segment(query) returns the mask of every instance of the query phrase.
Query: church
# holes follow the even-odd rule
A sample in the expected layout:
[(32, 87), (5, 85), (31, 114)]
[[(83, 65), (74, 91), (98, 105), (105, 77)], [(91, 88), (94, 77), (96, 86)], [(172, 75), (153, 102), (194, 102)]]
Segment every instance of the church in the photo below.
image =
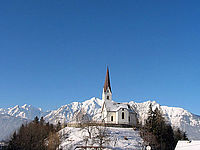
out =
[(103, 90), (102, 96), (103, 104), (101, 112), (102, 114), (102, 119), (105, 123), (110, 124), (117, 125), (121, 125), (136, 126), (137, 124), (137, 115), (133, 108), (127, 103), (118, 103), (112, 100), (112, 93), (109, 74), (109, 69), (107, 68), (106, 76), (104, 85)]

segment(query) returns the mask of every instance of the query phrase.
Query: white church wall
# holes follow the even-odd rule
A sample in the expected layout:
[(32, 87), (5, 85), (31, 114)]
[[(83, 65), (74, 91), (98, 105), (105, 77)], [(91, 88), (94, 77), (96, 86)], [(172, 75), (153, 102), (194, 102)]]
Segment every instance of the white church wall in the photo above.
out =
[(116, 115), (116, 124), (119, 124), (119, 114), (117, 110)]
[[(122, 108), (118, 110), (118, 123), (121, 124), (129, 124), (129, 113), (127, 109), (124, 109)], [(124, 119), (122, 119), (122, 114), (124, 111)]]
[[(108, 112), (107, 117), (107, 123), (116, 123), (116, 112)], [(111, 121), (111, 115), (113, 117), (113, 121)]]
[(102, 112), (102, 121), (103, 119), (106, 123), (107, 121), (107, 112), (105, 108), (104, 108)]

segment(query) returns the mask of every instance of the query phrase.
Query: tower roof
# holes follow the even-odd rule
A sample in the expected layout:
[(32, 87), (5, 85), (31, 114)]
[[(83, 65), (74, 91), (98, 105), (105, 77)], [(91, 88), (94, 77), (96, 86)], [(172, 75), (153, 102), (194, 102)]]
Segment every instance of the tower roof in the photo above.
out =
[(108, 88), (109, 88), (112, 93), (111, 89), (110, 80), (109, 74), (109, 70), (107, 66), (106, 79), (105, 77), (104, 90), (105, 93)]

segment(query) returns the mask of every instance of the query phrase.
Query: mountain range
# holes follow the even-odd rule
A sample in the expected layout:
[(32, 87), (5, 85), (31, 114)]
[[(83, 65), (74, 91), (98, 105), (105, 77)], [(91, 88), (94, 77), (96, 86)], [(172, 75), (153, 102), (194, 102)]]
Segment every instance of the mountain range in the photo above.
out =
[[(0, 108), (0, 141), (8, 139), (12, 134), (16, 130), (22, 125), (20, 124), (26, 123), (34, 119), (35, 116), (41, 117), (43, 116), (46, 122), (49, 122), (55, 124), (58, 122), (65, 123), (72, 121), (74, 114), (82, 110), (83, 110), (94, 119), (97, 120), (100, 118), (101, 107), (104, 102), (100, 99), (94, 97), (90, 99), (82, 102), (75, 102), (62, 106), (56, 110), (48, 111), (42, 111), (42, 109), (33, 107), (33, 106), (25, 104), (26, 105), (20, 106), (19, 105), (9, 108)], [(144, 122), (147, 117), (150, 103), (153, 109), (157, 107), (162, 111), (166, 119), (173, 127), (177, 127), (186, 132), (190, 140), (200, 140), (200, 116), (194, 114), (182, 108), (174, 107), (162, 106), (154, 101), (148, 101), (141, 103), (137, 103), (133, 101), (129, 101), (130, 106), (134, 108), (138, 115), (139, 121)]]

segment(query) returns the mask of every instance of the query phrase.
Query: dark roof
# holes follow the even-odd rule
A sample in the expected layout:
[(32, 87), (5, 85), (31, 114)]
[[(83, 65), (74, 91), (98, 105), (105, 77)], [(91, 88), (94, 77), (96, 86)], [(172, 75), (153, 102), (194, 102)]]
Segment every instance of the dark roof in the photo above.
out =
[(104, 91), (105, 93), (108, 87), (112, 93), (111, 89), (110, 80), (109, 74), (109, 70), (107, 66), (107, 71), (104, 85)]

